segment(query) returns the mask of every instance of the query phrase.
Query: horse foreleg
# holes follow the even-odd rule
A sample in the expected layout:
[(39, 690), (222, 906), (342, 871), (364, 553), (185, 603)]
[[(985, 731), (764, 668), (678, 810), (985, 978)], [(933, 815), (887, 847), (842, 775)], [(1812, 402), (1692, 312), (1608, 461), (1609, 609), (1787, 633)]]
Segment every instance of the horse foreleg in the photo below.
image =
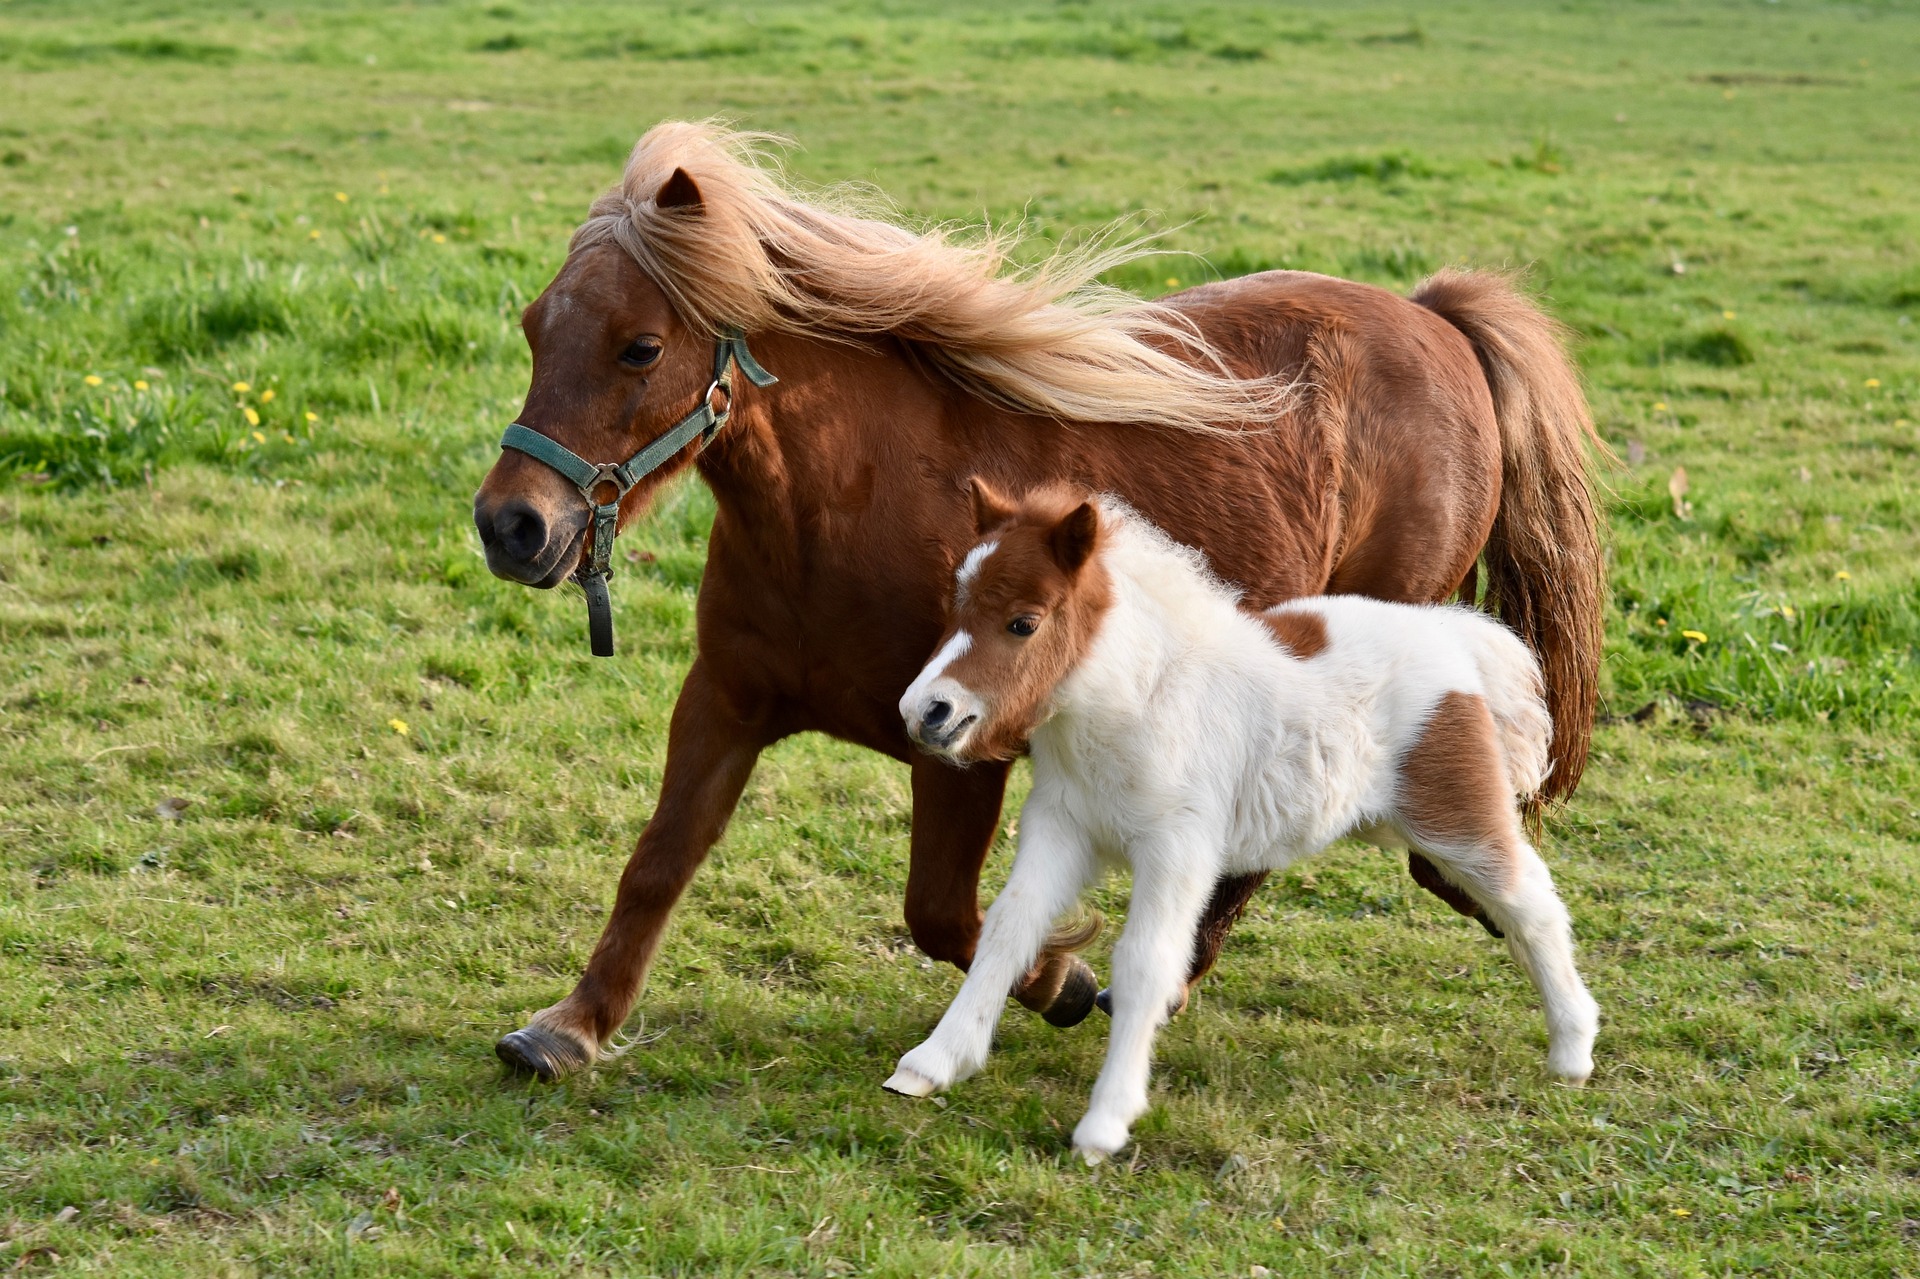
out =
[[(980, 874), (997, 829), (1010, 766), (1000, 763), (981, 763), (962, 769), (916, 753), (912, 761), (913, 815), (905, 915), (914, 943), (931, 958), (969, 969), (983, 920), (977, 898)], [(1069, 951), (1045, 950), (1012, 992), (1017, 1001), (1059, 1027), (1075, 1025), (1091, 1011), (1098, 983), (1087, 963)]]
[[(1252, 896), (1268, 877), (1267, 871), (1222, 877), (1216, 884), (1196, 929), (1186, 982), (1178, 998), (1169, 1011), (1169, 1016), (1176, 1015), (1185, 1008), (1192, 990), (1212, 969), (1231, 929), (1244, 912)], [(1112, 991), (1102, 989), (1095, 1002), (1103, 1012), (1112, 1013)]]
[(743, 723), (697, 660), (676, 703), (669, 730), (668, 754), (658, 803), (621, 877), (609, 920), (580, 980), (568, 998), (534, 1015), (528, 1026), (501, 1038), (495, 1051), (506, 1064), (550, 1082), (594, 1061), (625, 1021), (633, 1007), (672, 908), (726, 826), (766, 738), (757, 725)]

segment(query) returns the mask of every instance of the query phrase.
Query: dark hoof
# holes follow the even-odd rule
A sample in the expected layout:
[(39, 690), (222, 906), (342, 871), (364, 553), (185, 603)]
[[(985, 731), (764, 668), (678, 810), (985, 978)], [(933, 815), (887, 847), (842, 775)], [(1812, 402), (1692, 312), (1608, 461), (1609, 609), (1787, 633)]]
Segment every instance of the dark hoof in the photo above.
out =
[(1047, 1023), (1058, 1028), (1065, 1028), (1077, 1025), (1089, 1015), (1097, 1002), (1099, 989), (1095, 975), (1087, 964), (1077, 959), (1073, 959), (1059, 991), (1042, 1016)]
[(592, 1058), (577, 1042), (538, 1026), (530, 1026), (503, 1036), (496, 1044), (496, 1054), (504, 1064), (517, 1073), (531, 1074), (543, 1082), (553, 1082), (588, 1065)]
[(1473, 916), (1492, 937), (1504, 940), (1505, 934), (1483, 911)]
[(1111, 988), (1103, 988), (1095, 996), (1094, 1004), (1101, 1012), (1109, 1017), (1113, 1016)]

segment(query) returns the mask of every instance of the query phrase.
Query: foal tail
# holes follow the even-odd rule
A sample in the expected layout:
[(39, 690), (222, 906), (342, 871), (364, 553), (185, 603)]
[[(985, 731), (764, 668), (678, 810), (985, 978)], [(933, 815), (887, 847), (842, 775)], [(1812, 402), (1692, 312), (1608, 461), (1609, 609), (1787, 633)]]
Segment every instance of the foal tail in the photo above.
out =
[(1443, 270), (1422, 283), (1411, 298), (1457, 327), (1472, 344), (1490, 389), (1501, 438), (1502, 480), (1499, 507), (1482, 559), (1485, 572), (1484, 604), (1518, 633), (1540, 660), (1553, 728), (1549, 772), (1539, 794), (1549, 801), (1572, 793), (1585, 767), (1595, 711), (1604, 622), (1605, 567), (1588, 444), (1604, 454), (1577, 376), (1565, 350), (1565, 330), (1502, 277), (1489, 273)]

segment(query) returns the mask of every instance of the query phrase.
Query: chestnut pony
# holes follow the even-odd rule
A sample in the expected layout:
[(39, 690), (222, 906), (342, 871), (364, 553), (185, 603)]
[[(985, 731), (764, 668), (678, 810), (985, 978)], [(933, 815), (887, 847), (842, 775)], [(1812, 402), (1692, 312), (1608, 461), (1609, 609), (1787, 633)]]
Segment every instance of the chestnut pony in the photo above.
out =
[[(712, 408), (727, 414), (719, 430), (695, 433), (645, 478), (597, 485), (593, 501), (628, 522), (672, 475), (696, 468), (718, 504), (697, 606), (697, 652), (673, 712), (659, 800), (620, 879), (610, 919), (574, 991), (497, 1045), (507, 1063), (551, 1080), (595, 1061), (629, 1015), (674, 904), (725, 827), (761, 750), (793, 732), (823, 731), (910, 763), (913, 813), (905, 918), (927, 955), (967, 968), (979, 933), (978, 879), (998, 824), (1009, 765), (957, 767), (912, 750), (897, 704), (941, 632), (943, 607), (969, 540), (969, 476), (1018, 492), (1055, 482), (1118, 495), (1177, 540), (1194, 545), (1255, 609), (1303, 595), (1344, 593), (1415, 602), (1481, 597), (1540, 658), (1554, 730), (1548, 798), (1573, 790), (1588, 752), (1601, 638), (1604, 567), (1590, 485), (1591, 418), (1556, 325), (1498, 276), (1444, 271), (1407, 297), (1323, 276), (1280, 271), (1194, 288), (1152, 305), (1095, 285), (1094, 276), (1135, 251), (1096, 248), (1012, 271), (995, 239), (965, 245), (855, 209), (848, 198), (796, 195), (750, 137), (703, 124), (663, 123), (639, 139), (619, 185), (595, 203), (557, 276), (522, 317), (534, 364), (519, 428), (475, 495), (475, 522), (497, 576), (547, 589), (594, 561), (594, 508), (553, 462), (525, 451), (528, 431), (562, 447), (561, 462), (585, 474), (626, 459)], [(1098, 983), (1061, 937), (1015, 988), (1016, 999), (1062, 1026), (1086, 1016)], [(1231, 924), (1264, 876), (1248, 873), (1217, 885), (1196, 937), (1189, 980), (1207, 972)], [(1417, 857), (1414, 877), (1466, 914), (1478, 908)], [(717, 389), (715, 365), (735, 362), (734, 332), (752, 349), (743, 378)]]

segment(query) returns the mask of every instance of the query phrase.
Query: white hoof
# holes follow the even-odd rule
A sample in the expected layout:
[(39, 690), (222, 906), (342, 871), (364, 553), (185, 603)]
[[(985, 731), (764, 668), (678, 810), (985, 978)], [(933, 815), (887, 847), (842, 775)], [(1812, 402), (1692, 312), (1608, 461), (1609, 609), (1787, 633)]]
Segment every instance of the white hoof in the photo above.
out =
[(1119, 1122), (1087, 1116), (1075, 1129), (1072, 1140), (1074, 1150), (1092, 1166), (1117, 1153), (1126, 1146), (1129, 1138), (1128, 1125)]
[(903, 1096), (921, 1098), (932, 1096), (938, 1089), (937, 1084), (932, 1080), (902, 1066), (882, 1085), (885, 1090)]
[(1583, 1056), (1577, 1060), (1559, 1060), (1549, 1057), (1549, 1071), (1564, 1083), (1573, 1087), (1583, 1086), (1593, 1074), (1593, 1063), (1590, 1056)]

